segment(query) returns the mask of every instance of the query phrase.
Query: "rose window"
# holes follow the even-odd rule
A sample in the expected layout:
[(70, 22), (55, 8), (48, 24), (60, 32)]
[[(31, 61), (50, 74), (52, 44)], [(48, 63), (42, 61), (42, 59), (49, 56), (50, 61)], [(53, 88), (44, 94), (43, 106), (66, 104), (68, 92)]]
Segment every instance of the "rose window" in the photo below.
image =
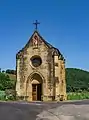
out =
[(31, 58), (31, 62), (34, 67), (38, 67), (42, 64), (42, 60), (40, 56), (34, 56)]

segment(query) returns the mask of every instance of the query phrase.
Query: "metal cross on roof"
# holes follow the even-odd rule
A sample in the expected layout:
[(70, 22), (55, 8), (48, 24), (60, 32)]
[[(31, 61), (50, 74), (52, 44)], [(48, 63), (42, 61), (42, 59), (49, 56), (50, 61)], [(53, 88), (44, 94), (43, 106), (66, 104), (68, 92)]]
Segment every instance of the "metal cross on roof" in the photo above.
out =
[(37, 20), (33, 23), (35, 26), (36, 31), (38, 27), (38, 24), (40, 24)]

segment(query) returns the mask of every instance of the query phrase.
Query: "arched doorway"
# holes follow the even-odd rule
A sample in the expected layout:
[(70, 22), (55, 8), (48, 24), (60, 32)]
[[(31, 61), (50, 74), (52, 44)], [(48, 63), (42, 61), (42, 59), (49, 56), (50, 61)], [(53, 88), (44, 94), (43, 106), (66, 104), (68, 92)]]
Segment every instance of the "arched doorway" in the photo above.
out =
[[(33, 99), (31, 100), (33, 101), (41, 101), (42, 100), (41, 97), (42, 99), (43, 89), (43, 80), (41, 76), (40, 77), (39, 73), (34, 73), (30, 75), (27, 82), (28, 86), (27, 84), (28, 88), (27, 86), (27, 92), (30, 93), (32, 94), (27, 95)], [(30, 84), (30, 89), (29, 87)], [(28, 92), (28, 91), (29, 91), (30, 92)], [(32, 96), (33, 97), (31, 97), (31, 96)]]
[(35, 101), (41, 101), (42, 91), (42, 79), (40, 75), (36, 73), (34, 73), (31, 78), (32, 90), (32, 100)]

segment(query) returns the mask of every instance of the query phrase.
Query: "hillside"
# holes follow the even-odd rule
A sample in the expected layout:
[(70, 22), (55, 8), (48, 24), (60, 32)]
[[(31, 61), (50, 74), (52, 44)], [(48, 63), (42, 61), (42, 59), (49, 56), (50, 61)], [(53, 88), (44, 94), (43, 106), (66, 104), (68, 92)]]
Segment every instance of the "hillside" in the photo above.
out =
[(11, 80), (16, 80), (16, 75), (12, 74), (5, 73), (5, 75), (8, 75)]
[(89, 91), (89, 72), (79, 69), (73, 68), (66, 68), (66, 74), (67, 88), (68, 93), (69, 92), (73, 92), (81, 90), (85, 90)]

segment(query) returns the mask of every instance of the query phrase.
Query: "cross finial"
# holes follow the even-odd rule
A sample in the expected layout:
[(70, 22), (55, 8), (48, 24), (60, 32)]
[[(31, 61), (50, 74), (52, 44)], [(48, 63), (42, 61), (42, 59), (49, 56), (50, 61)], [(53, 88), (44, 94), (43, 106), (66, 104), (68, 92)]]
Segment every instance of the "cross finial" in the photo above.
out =
[(36, 31), (39, 23), (40, 24), (37, 20), (33, 23), (35, 26)]

